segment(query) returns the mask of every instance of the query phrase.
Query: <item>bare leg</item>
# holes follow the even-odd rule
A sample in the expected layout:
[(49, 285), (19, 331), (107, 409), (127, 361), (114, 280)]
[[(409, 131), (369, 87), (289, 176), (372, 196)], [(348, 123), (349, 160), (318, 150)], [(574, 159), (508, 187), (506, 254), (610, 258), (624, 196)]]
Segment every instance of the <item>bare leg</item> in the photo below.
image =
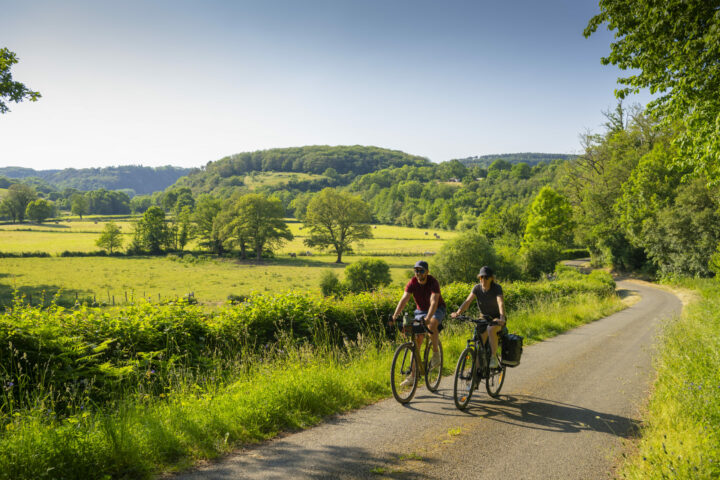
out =
[(436, 317), (433, 316), (429, 321), (425, 321), (431, 332), (430, 337), (432, 344), (434, 353), (435, 352), (436, 354), (439, 350), (439, 331), (438, 333), (439, 322)]

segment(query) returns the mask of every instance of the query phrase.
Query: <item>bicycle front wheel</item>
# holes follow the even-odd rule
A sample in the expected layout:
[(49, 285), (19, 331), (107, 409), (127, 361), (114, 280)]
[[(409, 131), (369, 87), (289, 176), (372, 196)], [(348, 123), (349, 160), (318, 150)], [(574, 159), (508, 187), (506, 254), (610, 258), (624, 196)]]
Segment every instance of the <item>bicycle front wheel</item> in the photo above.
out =
[(457, 408), (463, 410), (467, 407), (473, 392), (475, 385), (475, 376), (474, 367), (475, 349), (472, 347), (468, 347), (461, 353), (456, 367), (455, 374), (453, 391), (454, 401)]
[(413, 397), (417, 389), (418, 379), (414, 346), (412, 342), (408, 342), (399, 346), (396, 350), (392, 361), (391, 370), (391, 387), (394, 398), (400, 403), (404, 404), (409, 402)]
[(506, 366), (501, 364), (496, 368), (490, 369), (489, 374), (486, 380), (486, 389), (488, 393), (491, 397), (495, 398), (499, 397), (500, 391), (503, 385), (505, 379), (506, 373)]
[(428, 341), (425, 348), (424, 355), (424, 359), (423, 363), (425, 367), (425, 382), (429, 391), (433, 392), (437, 391), (442, 377), (443, 359), (443, 353), (441, 341), (438, 339), (438, 352), (434, 352), (432, 346), (432, 342)]

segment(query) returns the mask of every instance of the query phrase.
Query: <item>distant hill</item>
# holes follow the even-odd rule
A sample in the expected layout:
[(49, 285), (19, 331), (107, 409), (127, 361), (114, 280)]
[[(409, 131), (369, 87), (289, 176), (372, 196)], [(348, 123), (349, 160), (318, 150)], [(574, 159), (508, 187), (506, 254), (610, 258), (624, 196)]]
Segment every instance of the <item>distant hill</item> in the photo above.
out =
[(154, 168), (141, 166), (119, 166), (115, 167), (53, 170), (37, 170), (20, 167), (6, 167), (0, 168), (0, 176), (18, 179), (38, 178), (56, 189), (73, 188), (83, 191), (89, 191), (103, 188), (110, 190), (132, 189), (138, 194), (147, 194), (163, 190), (174, 183), (181, 177), (189, 173), (192, 169), (169, 166), (158, 167)]
[(578, 155), (564, 154), (540, 153), (531, 153), (526, 153), (497, 154), (491, 155), (478, 156), (456, 159), (467, 166), (479, 166), (485, 168), (489, 167), (494, 161), (501, 159), (513, 164), (519, 163), (523, 162), (533, 166), (541, 162), (549, 162), (556, 159), (569, 160), (576, 158)]
[(234, 154), (209, 163), (201, 169), (194, 169), (186, 177), (180, 178), (173, 187), (190, 187), (194, 194), (213, 192), (222, 195), (226, 195), (237, 187), (243, 187), (245, 176), (253, 172), (290, 172), (319, 175), (327, 177), (308, 185), (296, 185), (303, 190), (316, 190), (322, 187), (349, 184), (355, 177), (381, 169), (406, 165), (417, 166), (427, 166), (434, 165), (426, 158), (412, 155), (399, 151), (370, 146), (354, 146), (310, 146), (274, 149)]

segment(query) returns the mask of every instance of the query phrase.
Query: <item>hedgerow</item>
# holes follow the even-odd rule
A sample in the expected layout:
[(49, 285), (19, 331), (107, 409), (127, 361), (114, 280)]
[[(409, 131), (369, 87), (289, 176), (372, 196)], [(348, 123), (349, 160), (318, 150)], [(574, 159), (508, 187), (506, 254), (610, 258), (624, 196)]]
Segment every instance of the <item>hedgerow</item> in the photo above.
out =
[[(68, 309), (54, 305), (47, 309), (27, 306), (18, 300), (0, 316), (0, 378), (5, 386), (5, 401), (0, 404), (0, 416), (19, 408), (47, 402), (55, 412), (84, 408), (86, 404), (110, 402), (128, 388), (137, 388), (154, 395), (162, 392), (172, 380), (173, 372), (180, 368), (186, 371), (206, 371), (249, 356), (258, 355), (281, 339), (303, 343), (341, 345), (344, 340), (356, 340), (360, 334), (376, 337), (385, 335), (384, 324), (402, 293), (399, 288), (349, 295), (341, 299), (333, 299), (310, 293), (257, 294), (236, 305), (229, 305), (208, 314), (201, 307), (183, 302), (161, 306), (144, 303), (110, 309), (83, 307)], [(509, 311), (525, 305), (584, 292), (606, 297), (614, 290), (614, 283), (608, 273), (598, 272), (588, 276), (535, 283), (511, 283), (504, 285), (505, 299)], [(473, 286), (469, 284), (453, 283), (443, 287), (443, 295), (450, 311), (459, 307)]]

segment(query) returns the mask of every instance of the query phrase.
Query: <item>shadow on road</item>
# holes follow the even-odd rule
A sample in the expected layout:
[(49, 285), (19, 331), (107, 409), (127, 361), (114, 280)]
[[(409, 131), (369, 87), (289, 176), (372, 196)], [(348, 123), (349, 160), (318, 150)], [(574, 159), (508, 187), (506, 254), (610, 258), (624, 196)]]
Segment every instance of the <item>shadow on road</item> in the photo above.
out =
[(605, 413), (582, 407), (553, 400), (523, 395), (502, 396), (502, 401), (483, 399), (479, 401), (471, 401), (467, 414), (521, 427), (555, 432), (576, 433), (583, 431), (592, 431), (601, 432), (624, 438), (632, 438), (638, 434), (640, 422), (634, 419)]
[(421, 472), (409, 470), (404, 467), (414, 464), (413, 470), (420, 464), (433, 463), (433, 459), (421, 458), (401, 451), (388, 452), (381, 456), (363, 448), (336, 446), (326, 446), (319, 448), (303, 448), (294, 443), (281, 440), (273, 442), (272, 448), (256, 447), (247, 450), (244, 455), (234, 457), (231, 461), (216, 465), (210, 470), (198, 470), (184, 474), (183, 478), (214, 480), (237, 478), (255, 478), (287, 480), (288, 472), (292, 472), (292, 478), (332, 479), (339, 478), (398, 478), (414, 480), (422, 480), (432, 478)]

